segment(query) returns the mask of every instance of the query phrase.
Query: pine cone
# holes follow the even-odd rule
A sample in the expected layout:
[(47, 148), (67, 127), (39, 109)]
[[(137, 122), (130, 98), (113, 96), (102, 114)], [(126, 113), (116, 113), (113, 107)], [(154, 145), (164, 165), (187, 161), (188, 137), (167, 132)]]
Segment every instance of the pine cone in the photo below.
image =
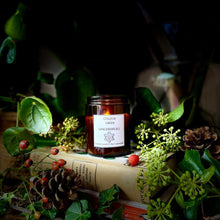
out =
[(199, 151), (201, 154), (203, 153), (205, 149), (209, 149), (210, 153), (212, 154), (214, 158), (219, 159), (220, 159), (220, 147), (217, 143), (217, 138), (218, 140), (217, 133), (211, 131), (209, 127), (208, 126), (204, 126), (199, 128), (198, 128), (191, 130), (192, 129), (187, 129), (184, 136), (183, 135), (183, 140), (184, 144), (181, 148), (184, 152), (186, 149), (190, 150), (194, 149)]
[[(71, 203), (72, 201), (76, 199), (78, 195), (76, 191), (76, 190), (81, 184), (81, 180), (80, 175), (79, 175), (73, 171), (75, 170), (69, 170), (65, 168), (60, 168), (56, 170), (45, 170), (40, 173), (39, 173), (38, 177), (34, 177), (32, 181), (33, 181), (33, 186), (35, 186), (30, 189), (30, 197), (35, 201), (40, 201), (41, 197), (39, 193), (43, 195), (44, 196), (48, 198), (48, 201), (41, 206), (45, 209), (50, 209), (54, 206), (56, 209), (61, 210), (66, 210)], [(42, 177), (46, 177), (48, 181), (45, 181), (42, 185), (40, 181)], [(37, 194), (36, 190), (39, 192)]]

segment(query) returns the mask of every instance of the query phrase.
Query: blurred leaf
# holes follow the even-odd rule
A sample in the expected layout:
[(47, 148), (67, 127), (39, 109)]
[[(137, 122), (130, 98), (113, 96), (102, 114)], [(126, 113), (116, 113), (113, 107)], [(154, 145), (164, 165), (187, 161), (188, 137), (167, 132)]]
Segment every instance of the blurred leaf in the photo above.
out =
[(13, 41), (11, 37), (7, 37), (3, 42), (0, 48), (0, 56), (4, 57), (5, 55), (6, 59), (6, 63), (9, 64), (13, 63), (15, 61), (16, 55), (16, 45), (14, 41)]
[(142, 107), (147, 109), (146, 112), (150, 110), (151, 113), (154, 112), (158, 114), (159, 113), (162, 111), (161, 105), (160, 104), (150, 90), (150, 89), (143, 87), (139, 87), (137, 88), (136, 89), (136, 100), (138, 105), (142, 106)]
[(45, 83), (49, 84), (53, 84), (54, 80), (53, 74), (41, 72), (38, 72), (37, 79), (38, 80)]
[[(29, 152), (34, 148), (34, 140), (32, 135), (23, 127), (11, 127), (7, 129), (6, 129), (3, 134), (3, 144), (5, 147), (8, 153), (13, 156), (20, 155), (18, 154)], [(23, 150), (22, 151), (19, 147), (19, 142), (22, 140), (26, 140), (29, 142), (29, 146), (27, 149)]]
[(75, 70), (66, 70), (61, 73), (55, 80), (56, 95), (57, 99), (58, 110), (62, 109), (62, 114), (64, 118), (72, 115), (76, 117), (85, 116), (85, 106), (87, 102), (87, 97), (95, 95), (95, 87), (93, 79), (88, 71), (81, 69), (77, 69)]
[(21, 3), (19, 3), (17, 10), (8, 20), (5, 25), (5, 33), (10, 36), (13, 40), (26, 40), (27, 24), (28, 19), (27, 18), (28, 12), (28, 8), (25, 4)]
[(52, 123), (52, 115), (49, 108), (48, 107), (42, 100), (38, 98), (33, 96), (34, 97), (27, 97), (22, 100), (21, 104), (20, 113), (19, 111), (20, 118), (24, 126), (29, 130), (35, 133), (41, 133), (43, 134), (48, 132)]

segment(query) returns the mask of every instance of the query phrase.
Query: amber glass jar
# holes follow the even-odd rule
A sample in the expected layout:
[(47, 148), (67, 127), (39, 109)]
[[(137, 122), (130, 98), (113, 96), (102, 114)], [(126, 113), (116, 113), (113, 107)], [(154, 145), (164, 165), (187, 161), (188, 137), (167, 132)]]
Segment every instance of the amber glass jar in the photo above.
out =
[(126, 97), (120, 96), (105, 95), (103, 96), (93, 96), (87, 98), (86, 113), (85, 121), (86, 125), (87, 141), (87, 152), (94, 155), (99, 156), (116, 156), (123, 155), (128, 153), (130, 149), (129, 131), (128, 129), (130, 117), (130, 106)]

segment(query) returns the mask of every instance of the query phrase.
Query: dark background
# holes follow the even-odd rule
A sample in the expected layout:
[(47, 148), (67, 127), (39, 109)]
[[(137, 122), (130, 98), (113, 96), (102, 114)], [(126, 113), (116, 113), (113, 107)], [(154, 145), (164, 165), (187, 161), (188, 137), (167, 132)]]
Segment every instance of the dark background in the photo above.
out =
[[(162, 68), (164, 68), (163, 61), (163, 57), (154, 42), (152, 35), (152, 28), (157, 27), (164, 31), (164, 24), (168, 23), (171, 29), (166, 33), (169, 40), (176, 50), (178, 56), (178, 60), (191, 63), (204, 62), (210, 61), (219, 62), (219, 38), (220, 22), (218, 8), (210, 4), (200, 3), (196, 6), (180, 2), (132, 1), (31, 1), (5, 1), (1, 3), (0, 12), (0, 44), (5, 38), (4, 25), (8, 18), (15, 13), (18, 3), (22, 2), (28, 5), (30, 9), (28, 16), (24, 21), (28, 24), (28, 37), (25, 42), (21, 42), (18, 46), (18, 53), (16, 63), (10, 67), (1, 63), (1, 76), (6, 78), (5, 82), (9, 82), (19, 89), (23, 86), (24, 90), (31, 83), (35, 77), (38, 70), (38, 57), (39, 47), (43, 45), (54, 51), (56, 55), (66, 62), (68, 66), (87, 66), (95, 76), (99, 90), (103, 93), (124, 93), (129, 94), (133, 87), (136, 75), (142, 70), (149, 67), (153, 62), (151, 53), (147, 44), (152, 44)], [(153, 23), (148, 24), (140, 8), (141, 7), (153, 18)], [(6, 84), (1, 87), (1, 95), (9, 94), (8, 85)], [(185, 74), (184, 71), (179, 74)], [(190, 75), (189, 71), (186, 76)]]

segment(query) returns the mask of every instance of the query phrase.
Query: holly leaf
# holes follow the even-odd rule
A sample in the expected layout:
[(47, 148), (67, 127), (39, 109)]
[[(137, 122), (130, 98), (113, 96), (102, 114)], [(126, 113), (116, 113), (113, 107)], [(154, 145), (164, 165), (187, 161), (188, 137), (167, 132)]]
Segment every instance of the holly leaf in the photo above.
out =
[(34, 97), (26, 97), (26, 98), (22, 100), (19, 115), (22, 122), (25, 127), (29, 130), (35, 133), (41, 133), (43, 134), (48, 132), (52, 123), (52, 115), (47, 105), (39, 98), (32, 96)]
[(65, 214), (65, 220), (86, 220), (90, 218), (91, 217), (91, 213), (88, 209), (88, 201), (86, 200), (80, 200), (78, 201), (74, 201), (71, 205), (67, 210)]
[(188, 170), (190, 172), (194, 170), (201, 175), (202, 175), (203, 172), (205, 168), (204, 167), (201, 161), (199, 152), (195, 150), (187, 150), (186, 148), (185, 154), (183, 159), (179, 164), (179, 168), (184, 172)]
[[(3, 134), (3, 144), (5, 147), (8, 153), (13, 156), (16, 156), (22, 153), (26, 153), (31, 151), (34, 147), (34, 139), (33, 137), (26, 128), (22, 127), (13, 127), (6, 129)], [(24, 149), (24, 150), (19, 148), (19, 142), (22, 140), (28, 140), (29, 144), (28, 148)]]

